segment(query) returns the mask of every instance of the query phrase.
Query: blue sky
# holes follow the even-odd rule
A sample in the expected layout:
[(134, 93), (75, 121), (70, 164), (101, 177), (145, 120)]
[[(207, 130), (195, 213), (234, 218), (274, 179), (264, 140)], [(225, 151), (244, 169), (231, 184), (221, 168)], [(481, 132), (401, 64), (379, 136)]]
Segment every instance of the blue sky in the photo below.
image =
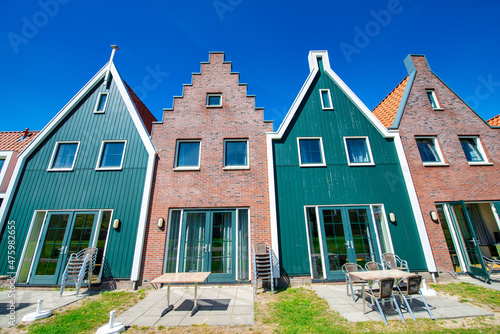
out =
[(162, 116), (162, 109), (172, 106), (173, 96), (182, 95), (182, 85), (191, 82), (191, 73), (200, 71), (200, 62), (208, 61), (208, 51), (225, 51), (227, 60), (233, 62), (233, 71), (240, 72), (240, 82), (248, 84), (248, 94), (256, 94), (256, 107), (265, 107), (265, 119), (274, 120), (276, 129), (297, 95), (309, 72), (307, 58), (309, 50), (328, 50), (332, 68), (371, 110), (407, 75), (403, 60), (410, 53), (425, 54), (433, 71), (475, 110), (484, 120), (500, 114), (500, 3), (496, 1), (437, 1), (415, 0), (363, 1), (303, 1), (217, 0), (195, 1), (140, 1), (24, 0), (0, 2), (0, 27), (2, 34), (0, 45), (0, 98), (2, 102), (0, 131), (40, 130), (110, 58), (110, 44), (117, 44), (120, 49), (116, 54), (115, 64), (123, 77), (159, 120)]

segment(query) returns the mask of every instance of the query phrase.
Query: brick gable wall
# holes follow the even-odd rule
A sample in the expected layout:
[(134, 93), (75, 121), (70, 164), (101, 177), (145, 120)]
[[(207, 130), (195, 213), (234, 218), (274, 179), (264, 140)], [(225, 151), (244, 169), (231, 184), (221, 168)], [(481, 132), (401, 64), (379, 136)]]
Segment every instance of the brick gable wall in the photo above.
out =
[[(151, 202), (149, 221), (147, 226), (142, 269), (143, 280), (150, 280), (163, 273), (167, 226), (161, 229), (157, 229), (157, 219), (162, 216), (168, 223), (169, 210), (175, 208), (224, 208), (247, 207), (250, 211), (250, 227), (251, 247), (257, 242), (271, 243), (266, 138), (265, 132), (272, 131), (272, 124), (263, 122), (263, 109), (255, 109), (255, 98), (247, 95), (247, 86), (239, 84), (239, 75), (231, 72), (231, 64), (224, 62), (224, 53), (211, 53), (209, 63), (201, 63), (201, 74), (193, 74), (192, 85), (184, 85), (183, 97), (175, 97), (172, 111), (165, 111), (162, 124), (154, 124), (152, 138), (158, 152), (158, 158)], [(200, 171), (174, 171), (176, 143), (180, 139), (201, 139)], [(249, 161), (250, 168), (245, 170), (223, 170), (224, 139), (233, 138), (248, 139)], [(206, 93), (222, 93), (222, 108), (206, 108)]]
[[(439, 272), (454, 271), (441, 226), (430, 219), (430, 211), (436, 211), (435, 202), (462, 201), (500, 201), (500, 129), (492, 129), (445, 85), (440, 79), (431, 72), (424, 56), (411, 56), (417, 72), (404, 112), (399, 129), (424, 218), (427, 231), (436, 264)], [(448, 167), (424, 167), (416, 144), (415, 136), (436, 136)], [(489, 159), (493, 166), (470, 166), (467, 161), (458, 138), (459, 135), (478, 135)], [(432, 110), (427, 94), (425, 89), (434, 89), (442, 111)]]

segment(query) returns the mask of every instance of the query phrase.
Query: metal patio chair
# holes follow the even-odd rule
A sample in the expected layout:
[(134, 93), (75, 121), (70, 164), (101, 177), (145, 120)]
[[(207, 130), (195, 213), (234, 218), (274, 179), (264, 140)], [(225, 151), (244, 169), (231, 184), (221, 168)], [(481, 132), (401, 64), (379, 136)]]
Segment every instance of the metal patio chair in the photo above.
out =
[(368, 271), (383, 270), (385, 269), (383, 265), (377, 262), (373, 261), (370, 261), (365, 264), (365, 269)]
[(421, 298), (430, 316), (434, 321), (434, 317), (420, 289), (420, 287), (422, 280), (422, 275), (412, 275), (400, 280), (396, 287), (396, 291), (398, 292), (405, 304), (407, 309), (411, 315), (414, 321), (415, 317), (408, 301), (409, 300), (413, 307), (413, 299), (417, 298)]
[[(370, 305), (373, 310), (376, 310), (375, 307), (376, 306), (383, 319), (386, 326), (388, 325), (387, 321), (386, 316), (381, 305), (382, 304), (388, 301), (392, 302), (396, 309), (403, 323), (405, 322), (404, 318), (397, 302), (394, 295), (393, 291), (395, 279), (391, 278), (384, 279), (379, 279), (372, 282), (364, 292), (369, 296), (371, 301)], [(365, 315), (365, 304), (366, 300), (363, 300), (363, 311)], [(378, 288), (373, 288), (378, 285)]]
[(409, 272), (409, 269), (408, 264), (406, 260), (402, 260), (400, 257), (393, 253), (384, 253), (382, 257), (383, 257), (383, 262), (384, 266), (388, 269), (394, 269), (401, 270)]
[(350, 272), (364, 271), (362, 267), (359, 265), (355, 263), (346, 263), (342, 266), (342, 270), (345, 275), (346, 281), (346, 291), (348, 296), (349, 294), (349, 286), (351, 291), (352, 297), (354, 302), (356, 302), (354, 295), (354, 290), (353, 285), (355, 284), (360, 285), (367, 284), (367, 281), (356, 278), (349, 275), (349, 271)]
[(491, 273), (495, 265), (500, 266), (500, 260), (498, 260), (492, 259), (483, 255), (483, 257), (482, 255), (483, 261), (486, 267), (486, 272), (487, 276), (485, 279), (485, 283), (490, 284), (491, 284)]

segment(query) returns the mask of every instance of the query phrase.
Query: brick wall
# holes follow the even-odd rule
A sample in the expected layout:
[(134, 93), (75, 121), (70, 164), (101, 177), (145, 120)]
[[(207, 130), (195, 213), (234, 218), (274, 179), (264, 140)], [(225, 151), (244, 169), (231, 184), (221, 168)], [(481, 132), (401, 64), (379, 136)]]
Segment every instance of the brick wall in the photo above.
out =
[[(431, 72), (424, 56), (411, 56), (417, 72), (399, 129), (419, 200), (434, 257), (439, 271), (454, 271), (441, 226), (430, 219), (430, 211), (436, 211), (435, 202), (462, 201), (483, 201), (500, 200), (500, 129), (492, 129), (445, 85), (440, 79)], [(450, 166), (444, 167), (424, 167), (416, 144), (415, 136), (436, 136), (444, 156), (444, 160)], [(458, 138), (459, 135), (478, 135), (489, 160), (493, 166), (470, 166), (467, 161)], [(427, 96), (426, 89), (434, 89), (439, 105), (445, 110), (439, 111), (433, 110)]]
[[(239, 75), (231, 72), (231, 63), (224, 63), (224, 53), (211, 53), (209, 63), (201, 63), (201, 74), (192, 74), (192, 85), (184, 85), (183, 96), (174, 99), (173, 110), (164, 112), (162, 124), (154, 124), (152, 139), (158, 151), (158, 159), (151, 203), (149, 222), (147, 226), (142, 269), (143, 280), (150, 280), (162, 274), (163, 270), (167, 227), (157, 229), (157, 219), (162, 216), (168, 223), (169, 210), (175, 208), (223, 208), (246, 207), (250, 209), (250, 234), (252, 245), (258, 242), (271, 242), (268, 181), (267, 177), (266, 132), (272, 130), (272, 124), (263, 122), (263, 109), (255, 109), (255, 98), (247, 95), (247, 86), (239, 84)], [(174, 171), (176, 143), (178, 139), (201, 139), (200, 171)], [(249, 170), (223, 170), (224, 139), (248, 139), (249, 161)], [(222, 108), (206, 108), (207, 93), (222, 93)]]

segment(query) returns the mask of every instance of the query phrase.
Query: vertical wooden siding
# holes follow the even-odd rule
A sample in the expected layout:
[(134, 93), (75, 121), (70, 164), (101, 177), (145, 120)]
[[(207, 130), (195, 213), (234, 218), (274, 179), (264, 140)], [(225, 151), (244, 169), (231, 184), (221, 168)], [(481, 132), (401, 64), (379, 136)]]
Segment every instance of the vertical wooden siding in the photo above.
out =
[[(321, 72), (301, 105), (283, 138), (273, 142), (280, 250), (281, 265), (283, 272), (289, 275), (310, 275), (304, 209), (305, 205), (384, 204), (387, 215), (393, 212), (398, 220), (395, 224), (388, 222), (395, 251), (400, 256), (408, 261), (412, 270), (426, 270), (426, 265), (416, 225), (393, 140), (384, 138), (326, 73)], [(322, 137), (327, 167), (299, 167), (297, 137)], [(376, 166), (348, 166), (343, 136), (368, 136), (374, 160)], [(330, 89), (334, 110), (322, 110), (319, 89)]]
[[(112, 220), (118, 218), (121, 222), (119, 230), (111, 229), (108, 239), (105, 272), (107, 276), (115, 278), (129, 278), (132, 264), (144, 186), (148, 157), (146, 149), (136, 129), (116, 86), (113, 80), (110, 87), (105, 114), (94, 114), (93, 111), (100, 91), (105, 91), (100, 83), (64, 120), (27, 160), (8, 217), (16, 222), (17, 256), (16, 263), (18, 263), (34, 211), (42, 210), (114, 209)], [(123, 163), (122, 171), (95, 171), (102, 140), (127, 140)], [(73, 170), (69, 172), (47, 172), (47, 170), (56, 141), (81, 141)], [(0, 244), (0, 258), (7, 258), (5, 235)], [(7, 273), (6, 260), (0, 264), (0, 273)]]

